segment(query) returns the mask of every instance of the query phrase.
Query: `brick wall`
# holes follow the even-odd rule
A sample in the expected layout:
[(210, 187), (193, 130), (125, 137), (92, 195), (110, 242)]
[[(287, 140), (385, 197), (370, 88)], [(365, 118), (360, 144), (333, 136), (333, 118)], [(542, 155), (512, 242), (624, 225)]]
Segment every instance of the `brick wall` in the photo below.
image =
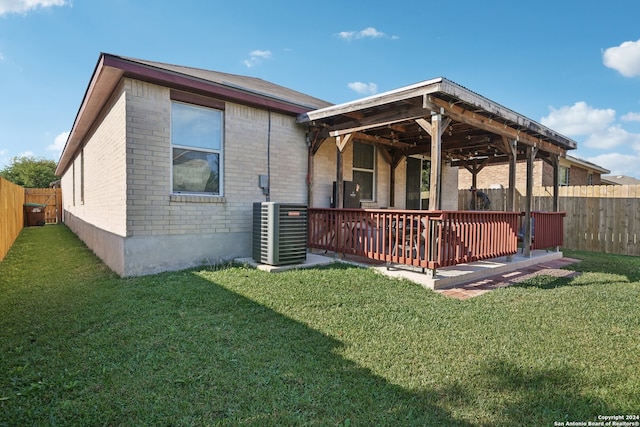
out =
[[(71, 165), (62, 177), (63, 200), (67, 223), (114, 271), (123, 276), (146, 274), (251, 256), (252, 204), (266, 199), (258, 185), (258, 175), (267, 175), (267, 148), (270, 144), (271, 178), (271, 201), (306, 203), (307, 151), (304, 128), (296, 124), (294, 116), (287, 116), (229, 102), (225, 102), (222, 166), (222, 196), (172, 195), (171, 178), (172, 162), (170, 132), (171, 99), (169, 88), (125, 78), (117, 88)], [(84, 182), (84, 204), (79, 195)]]
[[(325, 208), (330, 206), (330, 201), (333, 191), (333, 182), (336, 181), (336, 162), (337, 156), (335, 138), (330, 138), (322, 144), (320, 148), (314, 156), (312, 198), (310, 205), (314, 207)], [(368, 208), (389, 207), (389, 193), (390, 171), (389, 165), (384, 159), (380, 153), (376, 149), (375, 167), (375, 200), (361, 203), (364, 208)], [(343, 151), (343, 180), (348, 181), (353, 180), (353, 144), (348, 142)], [(396, 192), (396, 204), (398, 200)], [(396, 178), (398, 173), (396, 170)]]
[[(224, 112), (223, 195), (219, 197), (184, 195), (171, 195), (170, 93), (167, 88), (129, 79), (131, 89), (128, 93), (127, 154), (128, 189), (127, 194), (127, 234), (134, 236), (176, 234), (218, 233), (251, 232), (252, 222), (252, 203), (266, 199), (258, 185), (258, 175), (267, 175), (267, 146), (269, 142), (269, 112), (227, 101)], [(271, 201), (306, 203), (306, 147), (304, 129), (295, 124), (295, 117), (271, 113)]]
[[(126, 99), (124, 93), (125, 85), (119, 85), (97, 121), (98, 125), (93, 128), (84, 142), (83, 146), (61, 178), (63, 209), (75, 216), (106, 231), (122, 236), (126, 236), (126, 187), (125, 150), (126, 138), (125, 127)], [(84, 202), (81, 193), (84, 181)], [(84, 157), (84, 168), (82, 162), (81, 157)]]
[[(477, 180), (477, 188), (488, 188), (497, 187), (508, 188), (509, 167), (507, 163), (498, 165), (491, 165), (484, 168), (478, 173)], [(533, 170), (533, 186), (553, 186), (553, 166), (539, 159), (534, 161)], [(569, 165), (570, 169), (570, 185), (588, 185), (588, 170), (575, 165)], [(526, 161), (521, 161), (516, 163), (516, 188), (523, 193), (526, 189)], [(459, 189), (467, 189), (471, 187), (472, 175), (466, 168), (459, 167)], [(593, 185), (599, 185), (601, 181), (600, 173), (593, 173)]]
[[(477, 188), (507, 188), (509, 183), (509, 164), (488, 165), (480, 171), (477, 176)], [(526, 161), (520, 161), (516, 163), (516, 188), (521, 191), (526, 189)], [(545, 163), (541, 160), (535, 160), (533, 166), (533, 176), (534, 186), (542, 185), (543, 178), (546, 174), (544, 167)], [(458, 173), (458, 188), (463, 189), (467, 189), (471, 187), (472, 183), (472, 175), (466, 168), (460, 167)]]
[[(314, 158), (313, 185), (311, 206), (322, 208), (329, 207), (329, 201), (332, 195), (332, 186), (336, 178), (336, 146), (334, 138), (330, 138), (322, 144)], [(362, 202), (362, 208), (387, 208), (406, 209), (406, 161), (400, 161), (395, 170), (395, 201), (394, 206), (390, 206), (390, 177), (391, 171), (390, 166), (377, 150), (376, 163), (376, 194), (374, 202)], [(443, 165), (442, 182), (442, 203), (443, 209), (457, 209), (458, 200), (457, 191), (458, 174), (456, 169)], [(353, 144), (348, 143), (343, 152), (343, 170), (344, 180), (351, 180), (353, 175)]]

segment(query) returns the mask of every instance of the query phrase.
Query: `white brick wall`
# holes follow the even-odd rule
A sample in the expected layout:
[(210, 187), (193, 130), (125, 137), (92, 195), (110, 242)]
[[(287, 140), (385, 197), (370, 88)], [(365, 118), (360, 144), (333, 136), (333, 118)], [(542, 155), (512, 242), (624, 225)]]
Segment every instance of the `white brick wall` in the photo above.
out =
[[(84, 171), (81, 167), (80, 152), (77, 153), (72, 165), (65, 172), (62, 178), (62, 187), (64, 208), (75, 216), (106, 231), (122, 236), (126, 236), (126, 209), (125, 136), (125, 119), (126, 103), (122, 84), (116, 90), (97, 121), (98, 125), (89, 135), (82, 150), (84, 158)], [(81, 200), (81, 185), (84, 179), (84, 204)], [(72, 183), (75, 168), (75, 187)]]

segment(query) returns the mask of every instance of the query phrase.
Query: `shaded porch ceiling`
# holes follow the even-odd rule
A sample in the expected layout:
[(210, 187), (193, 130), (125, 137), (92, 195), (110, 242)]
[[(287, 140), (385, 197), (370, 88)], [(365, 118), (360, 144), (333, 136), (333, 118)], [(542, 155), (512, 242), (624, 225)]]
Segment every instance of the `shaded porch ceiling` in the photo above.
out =
[(442, 114), (446, 127), (442, 128), (441, 145), (442, 159), (454, 166), (465, 166), (479, 163), (483, 165), (509, 162), (509, 141), (515, 141), (518, 159), (525, 159), (526, 146), (537, 147), (537, 157), (547, 160), (552, 156), (565, 156), (567, 150), (576, 149), (576, 142), (530, 119), (444, 78), (439, 78), (347, 103), (311, 111), (300, 115), (297, 122), (309, 124), (312, 149), (314, 153), (327, 138), (344, 136), (350, 134), (352, 139), (379, 147), (391, 163), (403, 157), (420, 154), (430, 156), (432, 146), (429, 131), (432, 114)]

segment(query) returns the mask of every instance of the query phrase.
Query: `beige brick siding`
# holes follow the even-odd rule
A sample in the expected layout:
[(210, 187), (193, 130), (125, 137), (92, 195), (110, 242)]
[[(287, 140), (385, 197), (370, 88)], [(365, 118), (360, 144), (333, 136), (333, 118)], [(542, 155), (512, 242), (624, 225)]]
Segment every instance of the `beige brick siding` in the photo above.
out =
[[(333, 189), (333, 182), (336, 181), (336, 168), (337, 152), (335, 138), (330, 138), (323, 143), (313, 159), (313, 199), (311, 203), (312, 207), (329, 207)], [(390, 170), (389, 166), (379, 152), (376, 150), (375, 169), (375, 200), (362, 202), (363, 207), (368, 208), (389, 207), (389, 190)], [(353, 144), (348, 142), (343, 151), (343, 180), (348, 181), (353, 180)]]
[[(509, 164), (500, 164), (498, 165), (491, 165), (487, 166), (480, 171), (477, 176), (477, 188), (507, 188), (509, 183)], [(521, 161), (516, 163), (516, 188), (520, 191), (526, 191), (526, 162)], [(465, 168), (460, 166), (458, 174), (458, 188), (463, 189), (467, 189), (471, 187), (472, 183), (472, 174)], [(533, 167), (533, 176), (534, 186), (538, 186), (542, 185), (543, 175), (543, 166), (545, 163), (541, 160), (535, 160)]]
[[(255, 108), (227, 102), (224, 110), (223, 197), (171, 195), (170, 91), (166, 88), (134, 80), (128, 80), (129, 90), (127, 96), (127, 160), (128, 186), (127, 227), (129, 236), (180, 234), (252, 232), (252, 202), (264, 201), (265, 197), (258, 185), (258, 176), (267, 174), (267, 149), (269, 138), (269, 113)], [(271, 201), (306, 203), (306, 146), (304, 129), (297, 125), (294, 117), (271, 113)]]
[[(336, 161), (337, 157), (335, 139), (329, 138), (321, 146), (314, 157), (312, 200), (311, 207), (329, 207), (330, 199), (332, 195), (332, 184), (336, 179)], [(390, 205), (390, 181), (391, 167), (377, 150), (376, 163), (376, 193), (374, 202), (362, 202), (362, 208), (387, 208), (404, 209), (406, 205), (406, 161), (400, 161), (395, 170), (395, 202), (393, 206)], [(457, 169), (448, 167), (443, 165), (442, 182), (443, 187), (442, 196), (443, 209), (451, 209), (456, 210), (458, 202), (457, 196)], [(351, 180), (353, 175), (353, 145), (349, 142), (345, 147), (343, 153), (343, 170), (344, 180)], [(447, 191), (450, 187), (456, 191)]]
[[(509, 167), (508, 164), (501, 164), (499, 165), (491, 165), (484, 168), (477, 174), (477, 188), (485, 188), (499, 187), (508, 188)], [(553, 186), (553, 167), (542, 160), (536, 159), (533, 165), (533, 186)], [(570, 168), (569, 175), (569, 185), (588, 185), (588, 177), (589, 171), (579, 166), (570, 164), (565, 160), (561, 158), (561, 165)], [(526, 162), (522, 161), (516, 163), (516, 189), (523, 193), (526, 191)], [(471, 173), (466, 169), (460, 166), (458, 182), (460, 189), (466, 189), (471, 187), (472, 179)], [(601, 174), (593, 172), (593, 181), (592, 185), (599, 185), (601, 181)]]
[[(126, 142), (125, 125), (126, 101), (122, 84), (116, 90), (97, 121), (99, 125), (93, 128), (81, 149), (84, 160), (84, 168), (81, 167), (81, 154), (77, 153), (72, 164), (64, 173), (61, 181), (64, 209), (77, 217), (111, 233), (122, 236), (126, 236), (126, 191), (125, 146)], [(81, 201), (81, 187), (84, 179), (84, 202)], [(75, 169), (75, 185), (72, 183)]]

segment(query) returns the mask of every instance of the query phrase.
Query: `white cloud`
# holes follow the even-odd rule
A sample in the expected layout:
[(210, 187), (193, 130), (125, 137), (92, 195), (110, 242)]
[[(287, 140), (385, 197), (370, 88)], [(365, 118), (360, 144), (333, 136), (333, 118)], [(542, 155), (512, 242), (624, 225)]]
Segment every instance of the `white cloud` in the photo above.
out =
[(558, 109), (549, 106), (550, 114), (541, 119), (541, 123), (546, 126), (568, 136), (587, 135), (605, 130), (615, 119), (615, 110), (611, 109), (596, 109), (583, 102), (577, 102), (572, 106), (564, 106)]
[(14, 13), (26, 13), (32, 10), (40, 8), (46, 8), (56, 6), (64, 6), (71, 3), (67, 0), (0, 0), (0, 16), (5, 14)]
[(376, 83), (350, 82), (347, 86), (352, 90), (359, 94), (364, 95), (369, 95), (376, 94), (378, 89)]
[(373, 27), (368, 27), (359, 31), (342, 31), (337, 34), (338, 37), (345, 40), (350, 41), (354, 39), (373, 38), (388, 38), (393, 40), (398, 39), (398, 36), (389, 36), (383, 32), (379, 31)]
[(603, 53), (603, 61), (604, 65), (617, 71), (625, 77), (631, 77), (640, 76), (640, 40), (636, 41), (627, 41), (618, 46), (606, 49)]
[(255, 50), (249, 53), (249, 58), (243, 61), (246, 67), (251, 68), (259, 64), (264, 60), (271, 59), (272, 55), (271, 51), (267, 50), (266, 51), (260, 50)]
[(35, 154), (31, 151), (28, 150), (18, 154), (16, 157), (33, 157), (34, 155)]
[(66, 143), (70, 132), (66, 131), (61, 133), (55, 137), (54, 142), (46, 147), (46, 150), (53, 152), (56, 157), (59, 158)]
[(623, 129), (620, 125), (617, 124), (607, 128), (590, 134), (584, 142), (585, 147), (604, 149), (610, 149), (619, 146), (628, 146), (640, 148), (640, 134), (631, 133)]
[(0, 53), (0, 61), (3, 61), (5, 58), (2, 53), (1, 51)]
[(590, 157), (585, 160), (599, 165), (611, 171), (611, 175), (623, 175), (635, 177), (638, 176), (638, 165), (640, 162), (640, 156), (636, 155), (616, 153), (606, 153), (594, 157)]
[(640, 122), (640, 113), (631, 112), (622, 116), (621, 119), (622, 121), (631, 122)]

